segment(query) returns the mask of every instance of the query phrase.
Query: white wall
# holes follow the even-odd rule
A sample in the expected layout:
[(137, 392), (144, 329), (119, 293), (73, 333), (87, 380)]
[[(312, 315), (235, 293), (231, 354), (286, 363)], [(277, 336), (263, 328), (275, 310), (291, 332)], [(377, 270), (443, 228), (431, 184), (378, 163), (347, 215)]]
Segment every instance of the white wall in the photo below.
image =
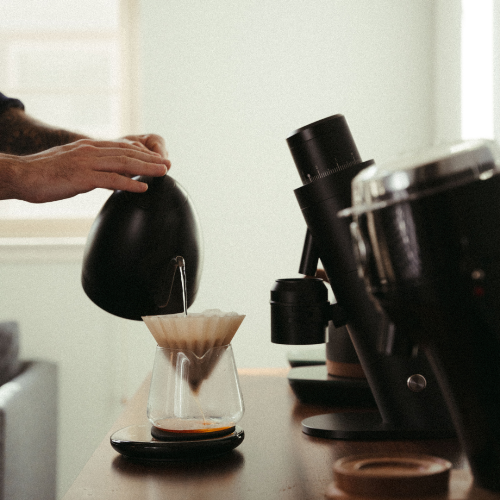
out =
[(145, 130), (158, 132), (166, 138), (173, 165), (171, 174), (188, 189), (199, 211), (205, 235), (206, 253), (204, 273), (199, 296), (192, 309), (198, 311), (211, 306), (248, 314), (233, 343), (239, 366), (283, 365), (286, 348), (269, 342), (269, 291), (275, 279), (296, 276), (305, 229), (293, 192), (301, 184), (284, 140), (294, 129), (335, 113), (345, 114), (363, 159), (384, 160), (403, 151), (432, 143), (434, 130), (433, 101), (434, 28), (433, 1), (391, 0), (330, 0), (310, 2), (299, 0), (248, 0), (240, 1), (218, 0), (171, 2), (160, 0), (141, 0), (142, 16), (143, 113)]
[(144, 325), (114, 317), (97, 308), (86, 296), (80, 284), (82, 248), (65, 252), (65, 257), (52, 259), (42, 247), (35, 250), (44, 258), (28, 259), (31, 249), (9, 251), (1, 247), (0, 258), (0, 320), (15, 320), (19, 322), (21, 338), (21, 358), (26, 359), (39, 358), (54, 361), (58, 364), (59, 386), (58, 456), (59, 468), (58, 489), (60, 497), (67, 490), (122, 410), (122, 403), (134, 393), (153, 363), (155, 342)]

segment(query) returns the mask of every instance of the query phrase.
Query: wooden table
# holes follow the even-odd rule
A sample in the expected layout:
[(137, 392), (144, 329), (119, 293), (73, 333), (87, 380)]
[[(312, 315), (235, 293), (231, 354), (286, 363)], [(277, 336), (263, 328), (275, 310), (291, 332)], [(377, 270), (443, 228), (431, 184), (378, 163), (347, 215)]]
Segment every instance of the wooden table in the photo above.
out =
[(456, 440), (448, 439), (427, 441), (353, 442), (315, 438), (301, 433), (301, 421), (307, 417), (333, 411), (329, 408), (300, 405), (288, 385), (285, 370), (240, 370), (240, 381), (246, 407), (245, 416), (239, 424), (245, 431), (245, 440), (236, 450), (224, 456), (201, 462), (179, 463), (141, 463), (128, 460), (112, 449), (109, 442), (110, 434), (128, 425), (148, 423), (145, 415), (149, 383), (147, 379), (104, 439), (65, 496), (64, 500), (88, 499), (123, 500), (189, 499), (220, 500), (323, 499), (332, 478), (332, 465), (337, 459), (348, 455), (366, 453), (381, 453), (395, 455), (406, 452), (436, 455), (447, 459), (453, 463), (450, 494), (442, 498), (479, 500), (500, 498), (473, 487), (466, 461)]

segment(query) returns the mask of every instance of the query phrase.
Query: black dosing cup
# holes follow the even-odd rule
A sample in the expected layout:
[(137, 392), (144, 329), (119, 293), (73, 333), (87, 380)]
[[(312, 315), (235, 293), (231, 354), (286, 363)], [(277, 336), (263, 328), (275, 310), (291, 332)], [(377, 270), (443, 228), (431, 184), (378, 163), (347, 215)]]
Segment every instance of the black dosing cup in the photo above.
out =
[(330, 312), (330, 306), (327, 288), (321, 279), (313, 278), (309, 279), (299, 278), (277, 279), (271, 291), (271, 339), (273, 343), (299, 345), (324, 343)]

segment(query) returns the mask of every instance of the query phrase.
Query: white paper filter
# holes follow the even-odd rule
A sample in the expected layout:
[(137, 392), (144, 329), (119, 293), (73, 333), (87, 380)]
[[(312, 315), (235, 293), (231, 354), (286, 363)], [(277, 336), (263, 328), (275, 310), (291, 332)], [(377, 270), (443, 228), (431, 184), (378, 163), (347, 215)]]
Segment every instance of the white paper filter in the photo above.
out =
[[(245, 317), (234, 312), (224, 312), (218, 309), (211, 309), (200, 313), (188, 313), (187, 317), (184, 313), (168, 315), (146, 316), (142, 318), (160, 347), (193, 352), (197, 359), (192, 359), (188, 380), (193, 391), (198, 391), (202, 381), (208, 377), (216, 365), (218, 358), (213, 353), (205, 354), (213, 348), (230, 344), (235, 334)], [(177, 361), (177, 357), (171, 355), (171, 362), (175, 368)]]
[(197, 356), (203, 356), (210, 348), (229, 344), (245, 317), (234, 312), (224, 312), (218, 309), (210, 309), (200, 313), (188, 313), (187, 317), (184, 313), (166, 315), (146, 316), (142, 318), (159, 346), (174, 349), (192, 350)]

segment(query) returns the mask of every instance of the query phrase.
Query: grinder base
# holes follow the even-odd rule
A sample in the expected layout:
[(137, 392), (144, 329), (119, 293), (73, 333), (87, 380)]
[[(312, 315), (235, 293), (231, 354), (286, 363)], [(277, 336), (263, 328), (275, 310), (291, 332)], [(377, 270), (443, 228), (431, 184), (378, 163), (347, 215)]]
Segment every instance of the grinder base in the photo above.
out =
[(405, 440), (447, 438), (455, 437), (455, 433), (453, 429), (449, 428), (445, 429), (420, 429), (396, 427), (390, 424), (384, 423), (378, 411), (371, 411), (369, 412), (353, 412), (333, 413), (320, 415), (308, 418), (302, 421), (302, 431), (306, 434), (317, 437), (332, 439), (355, 440)]

